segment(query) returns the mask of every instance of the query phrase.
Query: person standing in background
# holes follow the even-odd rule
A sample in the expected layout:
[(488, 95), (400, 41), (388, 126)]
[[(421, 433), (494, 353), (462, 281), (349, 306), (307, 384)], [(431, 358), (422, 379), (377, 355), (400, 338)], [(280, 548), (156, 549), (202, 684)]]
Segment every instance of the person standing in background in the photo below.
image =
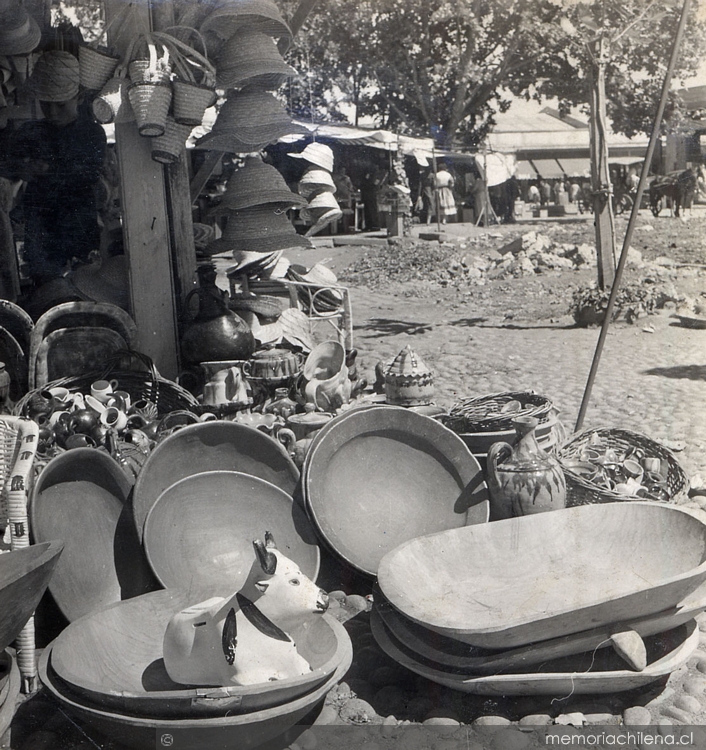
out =
[(446, 164), (441, 163), (434, 178), (434, 186), (436, 193), (436, 199), (441, 223), (445, 224), (449, 216), (455, 216), (457, 212), (456, 204), (453, 192), (455, 181), (453, 176), (448, 170)]

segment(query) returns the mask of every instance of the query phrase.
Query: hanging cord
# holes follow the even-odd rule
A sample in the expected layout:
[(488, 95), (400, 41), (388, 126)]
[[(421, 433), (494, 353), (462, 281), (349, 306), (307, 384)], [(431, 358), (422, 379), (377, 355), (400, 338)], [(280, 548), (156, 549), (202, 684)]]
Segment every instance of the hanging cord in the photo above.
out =
[(648, 146), (642, 168), (635, 198), (623, 243), (622, 249), (595, 352), (575, 427), (576, 433), (582, 428), (599, 365), (623, 272), (627, 262), (628, 252), (648, 174), (659, 135), (660, 126), (667, 100), (672, 77), (678, 56), (690, 6), (692, 0), (684, 0), (680, 18), (674, 40), (658, 106), (655, 116)]

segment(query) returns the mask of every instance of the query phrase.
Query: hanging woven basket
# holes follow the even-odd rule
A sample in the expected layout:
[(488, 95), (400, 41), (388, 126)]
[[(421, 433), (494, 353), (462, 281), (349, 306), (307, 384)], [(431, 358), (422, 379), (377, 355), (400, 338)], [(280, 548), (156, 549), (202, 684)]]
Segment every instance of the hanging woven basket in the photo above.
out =
[(154, 83), (166, 83), (170, 81), (172, 70), (172, 62), (169, 48), (155, 39), (156, 34), (149, 34), (138, 39), (131, 49), (128, 67), (128, 72), (130, 79), (133, 83), (147, 82)]
[(91, 105), (94, 116), (98, 122), (102, 124), (131, 122), (135, 120), (135, 116), (131, 106), (127, 91), (130, 83), (125, 74), (124, 68), (119, 67), (115, 75), (107, 81), (92, 101)]
[(80, 84), (89, 91), (100, 91), (113, 75), (120, 61), (119, 57), (113, 55), (107, 50), (86, 45), (80, 47), (78, 52)]
[(151, 155), (153, 160), (165, 164), (176, 163), (180, 159), (185, 147), (185, 142), (193, 128), (189, 125), (184, 125), (177, 122), (171, 117), (167, 117), (166, 126), (164, 134), (151, 140)]
[(130, 84), (127, 91), (131, 107), (134, 113), (140, 135), (147, 137), (155, 137), (160, 136), (165, 132), (167, 116), (169, 111), (172, 95), (171, 86), (167, 83), (157, 83), (144, 81)]
[(176, 121), (182, 125), (197, 126), (201, 124), (206, 111), (216, 100), (216, 93), (211, 87), (186, 81), (174, 80), (172, 84), (173, 90), (173, 114)]

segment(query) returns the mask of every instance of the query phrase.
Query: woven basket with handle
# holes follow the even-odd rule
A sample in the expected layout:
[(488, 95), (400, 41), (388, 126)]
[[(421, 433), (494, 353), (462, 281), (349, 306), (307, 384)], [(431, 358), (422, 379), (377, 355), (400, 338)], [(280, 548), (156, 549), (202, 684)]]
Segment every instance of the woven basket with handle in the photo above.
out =
[(481, 397), (464, 399), (454, 404), (442, 421), (448, 427), (458, 433), (469, 433), (509, 431), (513, 430), (512, 420), (518, 417), (536, 417), (541, 425), (549, 419), (554, 405), (547, 397), (531, 392), (510, 392), (494, 394)]

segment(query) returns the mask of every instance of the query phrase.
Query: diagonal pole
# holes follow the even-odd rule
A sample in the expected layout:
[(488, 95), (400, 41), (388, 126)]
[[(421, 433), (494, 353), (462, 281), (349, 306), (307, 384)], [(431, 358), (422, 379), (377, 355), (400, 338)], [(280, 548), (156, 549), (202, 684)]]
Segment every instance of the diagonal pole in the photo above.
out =
[(692, 0), (684, 0), (680, 18), (674, 40), (657, 110), (655, 116), (648, 146), (641, 172), (635, 199), (628, 224), (605, 315), (576, 423), (575, 431), (579, 431), (583, 424), (600, 361), (622, 276), (627, 260), (628, 252), (648, 174), (656, 145), (673, 73), (676, 64), (690, 6)]

